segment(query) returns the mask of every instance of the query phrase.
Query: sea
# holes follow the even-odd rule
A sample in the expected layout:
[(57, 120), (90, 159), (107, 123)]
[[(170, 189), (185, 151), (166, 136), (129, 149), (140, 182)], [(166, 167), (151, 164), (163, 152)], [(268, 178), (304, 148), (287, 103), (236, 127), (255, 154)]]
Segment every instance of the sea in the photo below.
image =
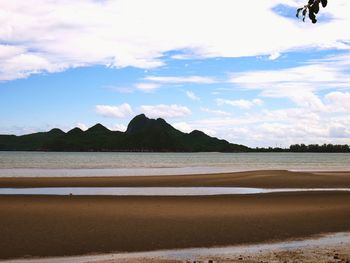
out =
[(215, 152), (211, 153), (142, 153), (98, 152), (0, 152), (0, 177), (57, 176), (127, 176), (162, 175), (200, 174), (207, 173), (232, 172), (258, 170), (267, 170), (271, 169), (278, 170), (305, 171), (350, 171), (350, 153), (219, 153)]

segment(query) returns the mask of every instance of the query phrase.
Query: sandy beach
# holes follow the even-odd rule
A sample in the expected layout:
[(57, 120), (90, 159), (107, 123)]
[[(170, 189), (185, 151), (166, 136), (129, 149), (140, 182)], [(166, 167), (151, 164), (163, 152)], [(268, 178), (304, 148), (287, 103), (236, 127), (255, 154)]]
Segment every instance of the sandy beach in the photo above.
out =
[[(128, 196), (121, 197), (103, 196), (18, 196), (14, 195), (0, 196), (0, 259), (80, 255), (98, 253), (130, 252), (201, 247), (215, 247), (279, 241), (296, 238), (305, 238), (318, 234), (350, 231), (350, 192), (324, 192), (311, 192), (279, 193), (244, 195), (212, 196), (160, 197)], [(0, 187), (97, 186), (229, 186), (262, 187), (350, 187), (350, 173), (301, 173), (281, 171), (257, 171), (241, 173), (208, 175), (151, 177), (65, 178), (0, 178)]]

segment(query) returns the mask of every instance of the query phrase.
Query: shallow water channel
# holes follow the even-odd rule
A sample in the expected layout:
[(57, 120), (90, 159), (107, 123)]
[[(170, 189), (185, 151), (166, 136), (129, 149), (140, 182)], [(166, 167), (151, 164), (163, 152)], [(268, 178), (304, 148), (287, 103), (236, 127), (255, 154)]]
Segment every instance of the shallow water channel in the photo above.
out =
[(275, 188), (273, 189), (261, 188), (229, 187), (45, 187), (41, 188), (0, 188), (0, 195), (79, 195), (90, 195), (113, 196), (197, 196), (230, 195), (237, 195), (277, 193), (296, 192), (314, 192), (319, 191), (326, 192), (324, 191), (332, 192), (337, 191), (346, 192), (350, 192), (350, 188)]

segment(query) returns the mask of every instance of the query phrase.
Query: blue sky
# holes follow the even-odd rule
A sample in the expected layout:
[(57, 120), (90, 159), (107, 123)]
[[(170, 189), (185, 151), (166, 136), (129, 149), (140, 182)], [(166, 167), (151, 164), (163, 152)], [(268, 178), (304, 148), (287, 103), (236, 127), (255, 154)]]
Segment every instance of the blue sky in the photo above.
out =
[(293, 143), (350, 143), (350, 70), (350, 34), (343, 29), (350, 25), (348, 14), (350, 5), (346, 0), (341, 0), (321, 11), (318, 24), (303, 23), (295, 18), (295, 8), (302, 5), (304, 1), (277, 1), (257, 0), (249, 22), (244, 14), (233, 14), (227, 11), (234, 8), (245, 10), (247, 4), (233, 1), (171, 1), (113, 1), (59, 1), (52, 6), (45, 0), (39, 8), (31, 2), (15, 1), (10, 3), (0, 0), (5, 12), (0, 13), (0, 21), (5, 21), (0, 28), (0, 134), (24, 134), (58, 127), (66, 131), (76, 126), (85, 129), (99, 122), (114, 130), (124, 130), (132, 117), (141, 112), (152, 118), (162, 117), (185, 133), (197, 128), (211, 135), (251, 146), (287, 146)]

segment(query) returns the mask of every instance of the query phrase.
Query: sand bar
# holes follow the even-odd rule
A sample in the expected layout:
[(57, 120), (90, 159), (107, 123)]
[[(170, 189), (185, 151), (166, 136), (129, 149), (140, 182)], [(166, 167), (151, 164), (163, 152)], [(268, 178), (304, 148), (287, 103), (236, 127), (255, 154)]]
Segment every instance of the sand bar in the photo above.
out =
[(212, 174), (190, 175), (158, 176), (139, 176), (81, 177), (18, 177), (14, 178), (4, 177), (2, 179), (0, 173), (0, 187), (4, 188), (25, 187), (245, 187), (268, 188), (350, 188), (350, 172), (295, 172), (280, 170), (262, 170), (260, 171), (238, 172), (232, 173)]

